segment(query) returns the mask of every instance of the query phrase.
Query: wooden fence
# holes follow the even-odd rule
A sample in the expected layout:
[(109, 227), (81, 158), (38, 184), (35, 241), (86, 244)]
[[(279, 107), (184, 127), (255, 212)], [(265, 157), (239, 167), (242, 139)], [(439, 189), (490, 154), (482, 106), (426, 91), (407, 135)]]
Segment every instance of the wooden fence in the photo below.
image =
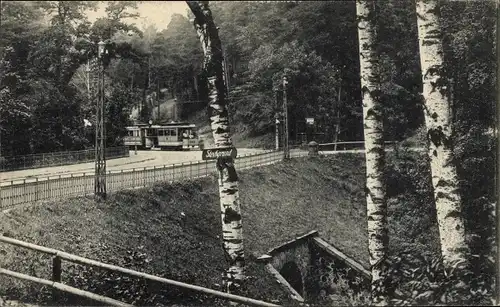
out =
[(0, 242), (17, 246), (43, 253), (48, 254), (52, 256), (52, 281), (23, 274), (0, 268), (0, 274), (45, 285), (57, 290), (80, 296), (113, 306), (133, 306), (128, 304), (109, 298), (68, 286), (61, 283), (62, 267), (62, 260), (78, 264), (92, 266), (156, 282), (167, 285), (171, 285), (182, 288), (211, 295), (220, 298), (245, 304), (251, 306), (277, 307), (277, 305), (254, 299), (231, 294), (203, 287), (185, 283), (121, 267), (104, 263), (75, 255), (58, 250), (45, 247), (3, 236), (0, 236)]
[[(94, 173), (74, 173), (66, 175), (60, 175), (56, 177), (34, 177), (26, 179), (0, 182), (0, 210), (20, 204), (41, 201), (91, 195), (94, 193)], [(175, 182), (205, 177), (216, 172), (215, 160), (208, 160), (176, 164), (132, 169), (108, 172), (106, 182), (108, 192), (115, 192), (121, 190), (148, 187), (160, 182)], [(262, 153), (241, 155), (235, 159), (236, 169), (239, 170), (272, 164), (282, 160), (284, 154), (279, 151), (270, 151)], [(296, 150), (291, 153), (295, 157), (307, 155), (305, 151)]]
[[(74, 151), (57, 152), (37, 154), (18, 156), (12, 156), (0, 157), (0, 171), (9, 171), (27, 169), (43, 167), (56, 166), (87, 162), (94, 161), (95, 157), (95, 149), (90, 149), (86, 150)], [(127, 146), (122, 146), (120, 147), (112, 147), (106, 148), (106, 158), (109, 159), (125, 157), (129, 157), (129, 150)]]
[[(341, 151), (346, 150), (364, 150), (364, 141), (343, 141), (341, 142), (325, 143), (319, 144), (319, 150), (322, 151), (330, 151), (337, 150)], [(386, 146), (395, 144), (396, 142), (391, 141), (388, 141), (384, 142)]]

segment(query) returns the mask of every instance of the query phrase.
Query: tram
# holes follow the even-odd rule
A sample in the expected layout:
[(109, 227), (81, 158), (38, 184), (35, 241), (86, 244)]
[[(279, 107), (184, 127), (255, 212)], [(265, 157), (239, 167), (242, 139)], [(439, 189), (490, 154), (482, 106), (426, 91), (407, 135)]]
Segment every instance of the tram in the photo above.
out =
[(196, 126), (197, 125), (183, 122), (171, 122), (169, 123), (165, 123), (153, 125), (151, 124), (139, 124), (126, 127), (127, 134), (124, 138), (124, 145), (130, 147), (130, 149), (144, 149), (148, 150), (158, 148), (161, 150), (183, 150), (195, 148), (203, 149), (203, 141), (198, 137)]

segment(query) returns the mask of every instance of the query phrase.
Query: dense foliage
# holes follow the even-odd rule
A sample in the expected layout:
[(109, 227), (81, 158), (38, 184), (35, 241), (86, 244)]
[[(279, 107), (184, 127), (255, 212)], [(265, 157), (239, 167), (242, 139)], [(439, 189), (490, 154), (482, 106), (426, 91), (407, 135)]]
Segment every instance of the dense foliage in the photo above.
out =
[(99, 3), (90, 1), (55, 1), (17, 2), (2, 2), (0, 38), (0, 110), (1, 156), (7, 156), (67, 150), (75, 150), (92, 147), (94, 143), (93, 127), (84, 127), (84, 118), (95, 124), (95, 97), (91, 94), (96, 84), (93, 80), (97, 72), (93, 69), (89, 74), (87, 65), (97, 56), (97, 41), (105, 41), (110, 57), (104, 62), (106, 104), (105, 117), (108, 146), (120, 145), (132, 110), (141, 106), (141, 120), (146, 121), (151, 118), (151, 111), (157, 100), (163, 98), (178, 97), (185, 100), (197, 100), (204, 93), (199, 93), (198, 79), (201, 63), (201, 48), (195, 32), (187, 18), (181, 15), (174, 15), (168, 29), (160, 32), (154, 26), (150, 25), (141, 30), (132, 22), (139, 15), (130, 11), (138, 6), (135, 1), (108, 1), (105, 5), (105, 15), (92, 23), (88, 21), (86, 11), (95, 10)]
[[(91, 119), (96, 110), (88, 98), (88, 79), (85, 63), (96, 54), (96, 41), (109, 39), (112, 59), (106, 70), (109, 101), (122, 100), (115, 109), (124, 114), (109, 114), (109, 119), (121, 118), (109, 134), (109, 142), (119, 143), (122, 128), (131, 110), (141, 107), (141, 120), (149, 121), (155, 100), (176, 99), (195, 103), (183, 105), (182, 118), (204, 107), (207, 94), (201, 72), (202, 55), (200, 43), (189, 19), (182, 15), (174, 14), (167, 29), (160, 32), (152, 25), (139, 29), (131, 23), (138, 14), (128, 12), (138, 4), (132, 1), (109, 1), (106, 8), (106, 16), (89, 23), (84, 10), (95, 8), (95, 2), (7, 2), (3, 4), (0, 54), (2, 61), (1, 112), (2, 154), (7, 155), (87, 147), (93, 144), (82, 128), (83, 118)], [(239, 3), (214, 1), (210, 4), (220, 32), (227, 63), (230, 87), (229, 96), (231, 121), (237, 130), (256, 136), (273, 132), (276, 107), (275, 90), (282, 90), (281, 79), (285, 73), (289, 80), (287, 92), (291, 140), (295, 141), (298, 133), (310, 132), (309, 138), (332, 142), (339, 131), (341, 140), (362, 139), (361, 108), (358, 49), (354, 1)], [(469, 125), (492, 126), (492, 87), (494, 81), (491, 64), (493, 43), (493, 23), (487, 1), (477, 6), (460, 2), (444, 2), (443, 7), (446, 61), (452, 86), (457, 132), (467, 133)], [(414, 4), (410, 1), (384, 1), (377, 4), (377, 46), (382, 65), (381, 78), (386, 140), (400, 140), (412, 135), (423, 122), (420, 91), (421, 84)], [(315, 127), (306, 131), (304, 117), (315, 117)], [(44, 135), (44, 144), (38, 144), (36, 135)], [(465, 116), (471, 110), (475, 116)]]

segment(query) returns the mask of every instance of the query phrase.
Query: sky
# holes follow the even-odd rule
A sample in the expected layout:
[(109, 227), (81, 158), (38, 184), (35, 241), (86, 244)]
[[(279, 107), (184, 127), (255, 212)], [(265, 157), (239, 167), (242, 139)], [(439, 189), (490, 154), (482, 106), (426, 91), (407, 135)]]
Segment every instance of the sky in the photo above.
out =
[[(133, 11), (139, 13), (141, 16), (135, 19), (127, 19), (126, 22), (135, 23), (139, 29), (144, 29), (147, 25), (152, 24), (160, 31), (166, 29), (170, 21), (173, 14), (180, 14), (187, 17), (187, 12), (189, 9), (185, 1), (141, 1), (138, 5), (138, 9)], [(106, 1), (102, 1), (99, 5), (97, 12), (89, 11), (87, 14), (89, 21), (93, 22), (98, 18), (105, 16)]]

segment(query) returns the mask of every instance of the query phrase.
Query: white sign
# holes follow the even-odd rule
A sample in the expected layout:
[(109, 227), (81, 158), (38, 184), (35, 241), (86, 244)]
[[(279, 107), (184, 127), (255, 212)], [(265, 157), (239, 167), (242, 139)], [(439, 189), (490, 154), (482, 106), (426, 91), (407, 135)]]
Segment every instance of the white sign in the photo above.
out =
[(312, 124), (310, 125), (314, 124), (314, 118), (306, 118), (306, 123), (308, 124)]

